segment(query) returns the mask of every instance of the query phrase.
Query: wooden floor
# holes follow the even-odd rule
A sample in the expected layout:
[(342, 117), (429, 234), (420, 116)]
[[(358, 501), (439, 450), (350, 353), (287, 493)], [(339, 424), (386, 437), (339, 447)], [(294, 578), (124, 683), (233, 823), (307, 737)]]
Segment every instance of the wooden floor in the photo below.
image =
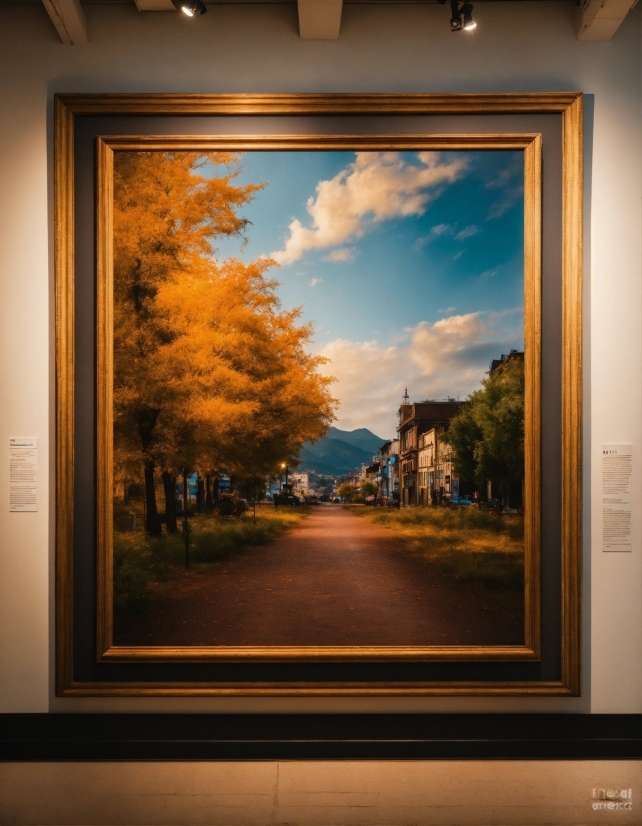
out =
[[(641, 762), (625, 761), (368, 761), (182, 762), (114, 762), (0, 763), (0, 823), (79, 826), (158, 825), (256, 826), (286, 824), (290, 826), (368, 825), (382, 824), (408, 826), (412, 824), (506, 826), (517, 824), (568, 826), (588, 826), (595, 823), (639, 824), (641, 820)], [(591, 790), (595, 787), (632, 790), (632, 811), (594, 811)]]

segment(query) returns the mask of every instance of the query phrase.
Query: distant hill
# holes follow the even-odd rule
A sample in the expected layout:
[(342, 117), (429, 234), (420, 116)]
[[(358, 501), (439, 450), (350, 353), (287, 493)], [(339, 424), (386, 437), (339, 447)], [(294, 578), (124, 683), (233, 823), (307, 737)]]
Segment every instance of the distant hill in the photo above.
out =
[(326, 435), (316, 443), (307, 443), (303, 446), (299, 456), (301, 462), (300, 469), (313, 471), (319, 474), (342, 476), (358, 468), (364, 463), (370, 462), (373, 456), (386, 441), (363, 427), (353, 431), (343, 431), (332, 426)]
[(330, 427), (325, 438), (330, 438), (339, 440), (360, 448), (374, 455), (387, 440), (376, 435), (366, 428), (359, 428), (352, 431), (345, 431), (334, 427)]

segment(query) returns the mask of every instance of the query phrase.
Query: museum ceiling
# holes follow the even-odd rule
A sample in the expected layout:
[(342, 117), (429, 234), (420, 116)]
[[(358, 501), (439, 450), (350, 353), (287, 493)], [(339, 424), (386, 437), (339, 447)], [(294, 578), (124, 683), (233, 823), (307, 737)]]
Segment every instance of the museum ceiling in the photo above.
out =
[[(264, 3), (297, 4), (298, 10), (300, 38), (307, 40), (335, 40), (339, 38), (341, 29), (341, 16), (343, 4), (378, 3), (395, 4), (422, 3), (450, 5), (452, 31), (475, 27), (470, 18), (473, 8), (470, 0), (82, 0), (0, 0), (0, 5), (35, 5), (43, 3), (63, 43), (68, 44), (81, 44), (89, 41), (83, 6), (102, 4), (120, 4), (135, 5), (140, 12), (149, 13), (171, 12), (179, 14), (181, 10), (190, 16), (204, 14), (208, 5), (228, 5), (237, 3), (256, 4)], [(630, 10), (637, 4), (638, 0), (567, 0), (576, 7), (576, 29), (578, 39), (586, 41), (605, 41), (611, 39)], [(546, 5), (555, 0), (538, 0), (543, 10)], [(494, 2), (498, 0), (474, 0), (475, 4)], [(530, 2), (530, 0), (500, 0), (504, 2)]]

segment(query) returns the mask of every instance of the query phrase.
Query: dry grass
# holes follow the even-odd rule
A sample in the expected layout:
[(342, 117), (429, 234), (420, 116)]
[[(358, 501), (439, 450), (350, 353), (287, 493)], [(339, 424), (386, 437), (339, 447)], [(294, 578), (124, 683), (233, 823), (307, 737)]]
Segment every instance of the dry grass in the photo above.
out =
[(400, 535), (409, 551), (434, 564), (457, 579), (480, 582), (488, 587), (504, 590), (519, 590), (523, 588), (524, 550), (523, 517), (510, 515), (490, 515), (470, 506), (464, 508), (412, 507), (393, 509), (362, 507), (350, 507), (351, 511)]
[[(151, 539), (140, 532), (114, 530), (114, 608), (117, 613), (134, 613), (146, 606), (153, 595), (152, 585), (173, 580), (185, 571), (185, 540), (181, 531)], [(219, 562), (248, 547), (266, 544), (303, 519), (310, 512), (306, 507), (276, 509), (272, 506), (259, 506), (254, 520), (252, 511), (236, 518), (207, 514), (191, 517), (189, 521), (189, 544), (190, 566), (197, 571), (209, 564)]]

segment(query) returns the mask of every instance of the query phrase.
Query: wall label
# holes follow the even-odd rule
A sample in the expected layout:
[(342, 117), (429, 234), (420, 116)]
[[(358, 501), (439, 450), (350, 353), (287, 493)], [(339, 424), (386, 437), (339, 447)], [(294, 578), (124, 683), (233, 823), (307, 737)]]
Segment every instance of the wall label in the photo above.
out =
[(10, 512), (34, 512), (38, 511), (37, 494), (37, 437), (10, 437), (9, 454)]
[(633, 450), (631, 444), (607, 444), (602, 446), (602, 552), (632, 552), (631, 524), (632, 516), (631, 493), (631, 482), (633, 463)]

